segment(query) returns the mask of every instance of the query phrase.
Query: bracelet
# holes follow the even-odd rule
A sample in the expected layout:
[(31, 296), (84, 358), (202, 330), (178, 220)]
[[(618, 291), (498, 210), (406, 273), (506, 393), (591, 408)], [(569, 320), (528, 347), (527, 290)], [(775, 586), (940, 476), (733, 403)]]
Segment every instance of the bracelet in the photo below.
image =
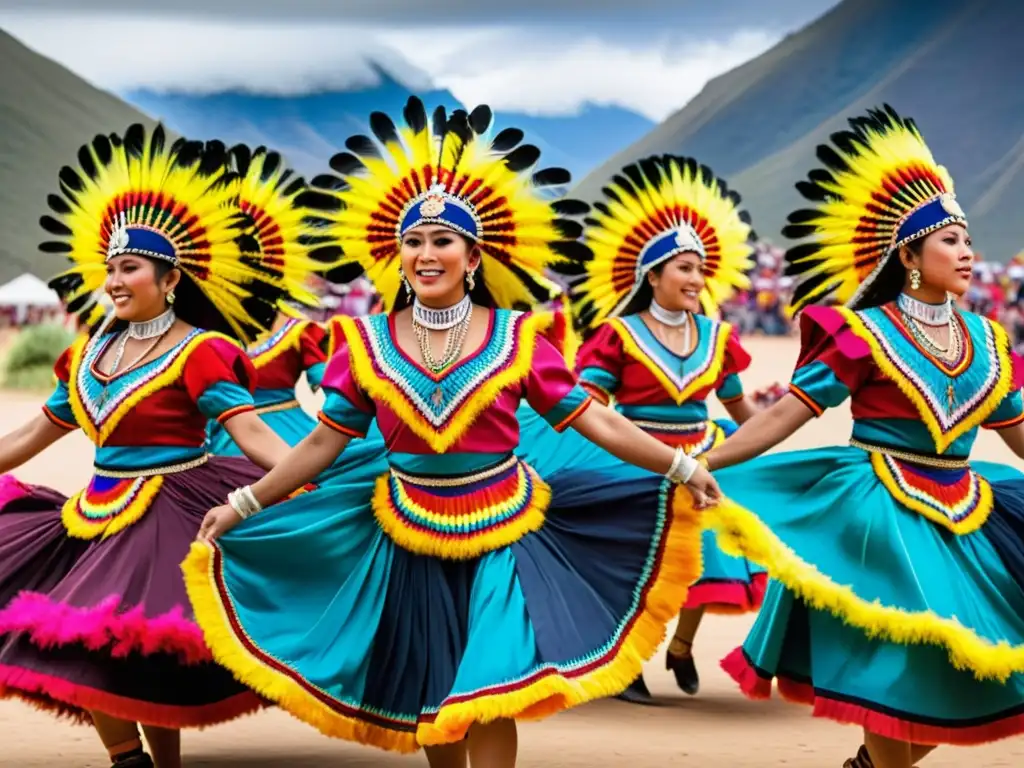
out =
[(710, 464), (708, 459), (705, 454), (697, 458), (700, 465), (702, 465), (706, 471), (711, 472)]
[(244, 520), (262, 511), (262, 506), (255, 497), (249, 485), (232, 491), (228, 496), (228, 503), (235, 512)]
[(678, 484), (686, 484), (692, 477), (700, 463), (699, 461), (687, 455), (681, 447), (677, 447), (675, 456), (669, 470), (665, 476), (670, 480)]

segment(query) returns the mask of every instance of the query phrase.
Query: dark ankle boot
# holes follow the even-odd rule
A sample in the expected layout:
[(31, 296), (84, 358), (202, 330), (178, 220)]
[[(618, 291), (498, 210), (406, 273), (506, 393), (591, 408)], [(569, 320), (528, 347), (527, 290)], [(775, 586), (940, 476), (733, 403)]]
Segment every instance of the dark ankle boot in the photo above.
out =
[(859, 749), (856, 757), (846, 760), (844, 764), (843, 768), (875, 768), (865, 745), (862, 745)]
[(699, 677), (692, 653), (684, 655), (678, 655), (666, 652), (666, 669), (673, 672), (678, 687), (685, 693), (692, 696), (698, 693), (700, 685)]
[(154, 763), (148, 754), (142, 753), (124, 757), (120, 757), (114, 760), (112, 764), (112, 768), (154, 768)]
[(629, 703), (648, 706), (655, 706), (658, 704), (651, 695), (645, 683), (643, 676), (641, 675), (624, 691), (615, 698)]

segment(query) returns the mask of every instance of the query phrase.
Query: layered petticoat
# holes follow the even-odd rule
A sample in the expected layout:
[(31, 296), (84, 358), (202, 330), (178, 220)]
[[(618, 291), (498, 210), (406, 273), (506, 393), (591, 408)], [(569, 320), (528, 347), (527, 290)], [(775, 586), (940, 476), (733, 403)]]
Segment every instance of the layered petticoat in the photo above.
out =
[(998, 464), (976, 463), (973, 472), (915, 467), (849, 446), (769, 455), (714, 474), (728, 500), (705, 517), (716, 528), (721, 548), (765, 565), (772, 580), (763, 608), (746, 642), (722, 663), (749, 697), (768, 698), (774, 679), (783, 697), (813, 706), (815, 715), (861, 726), (887, 737), (922, 744), (974, 744), (1024, 733), (1024, 474)]
[(462, 740), (473, 723), (505, 718), (539, 718), (624, 689), (656, 650), (699, 570), (699, 516), (687, 501), (690, 492), (640, 470), (597, 467), (590, 471), (535, 466), (531, 490), (541, 515), (518, 540), (479, 555), (448, 559), (412, 552), (387, 535), (374, 512), (381, 509), (370, 461), (345, 477), (336, 477), (312, 492), (270, 508), (211, 545), (196, 544), (184, 567), (189, 594), (214, 656), (248, 685), (326, 734), (401, 752)]
[(68, 535), (66, 497), (46, 487), (23, 485), (6, 474), (0, 481), (0, 696), (20, 698), (52, 712), (88, 723), (90, 710), (166, 728), (199, 727), (226, 721), (259, 708), (262, 701), (214, 662), (194, 621), (179, 568), (208, 509), (223, 503), (229, 491), (258, 479), (264, 472), (246, 460), (214, 457), (202, 466), (165, 476), (148, 506), (133, 509), (138, 518), (106, 537), (78, 538)]

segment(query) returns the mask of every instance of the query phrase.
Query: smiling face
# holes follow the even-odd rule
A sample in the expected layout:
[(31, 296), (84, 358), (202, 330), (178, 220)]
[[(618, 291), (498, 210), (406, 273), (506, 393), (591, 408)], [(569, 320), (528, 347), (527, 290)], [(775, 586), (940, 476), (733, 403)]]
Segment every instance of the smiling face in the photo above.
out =
[(966, 293), (971, 281), (974, 256), (970, 237), (966, 228), (960, 224), (951, 224), (924, 237), (916, 248), (905, 249), (900, 255), (906, 269), (919, 269), (921, 274), (921, 289), (915, 293), (935, 294), (937, 304), (949, 293), (959, 297)]
[(654, 293), (654, 300), (664, 309), (676, 312), (681, 311), (700, 312), (700, 294), (705, 284), (703, 263), (697, 253), (685, 252), (676, 255), (664, 264), (662, 269), (658, 272), (651, 270), (647, 276)]
[(119, 320), (134, 322), (144, 322), (162, 314), (168, 307), (167, 296), (177, 284), (180, 277), (178, 270), (158, 266), (154, 260), (133, 254), (127, 254), (112, 258), (107, 263), (107, 275), (105, 289), (112, 302), (115, 315)]
[(400, 255), (403, 274), (410, 283), (417, 298), (425, 305), (436, 308), (449, 307), (459, 302), (466, 293), (466, 276), (468, 271), (475, 271), (480, 265), (480, 251), (462, 236), (445, 227), (437, 225), (421, 225), (410, 230), (402, 239)]

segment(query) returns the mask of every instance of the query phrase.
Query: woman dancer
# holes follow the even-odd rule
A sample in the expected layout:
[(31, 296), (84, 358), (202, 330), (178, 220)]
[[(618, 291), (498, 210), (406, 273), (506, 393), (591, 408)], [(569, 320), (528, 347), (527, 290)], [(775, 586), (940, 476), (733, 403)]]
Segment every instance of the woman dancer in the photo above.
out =
[[(658, 156), (627, 166), (604, 188), (604, 200), (595, 204), (597, 216), (588, 220), (584, 236), (593, 253), (584, 278), (573, 290), (579, 323), (593, 330), (579, 352), (576, 365), (581, 384), (596, 400), (606, 405), (614, 398), (616, 409), (658, 440), (698, 457), (755, 413), (738, 377), (751, 360), (730, 325), (710, 318), (735, 289), (746, 287), (752, 247), (749, 217), (740, 208), (740, 197), (706, 167), (686, 157)], [(699, 581), (691, 586), (666, 656), (666, 668), (672, 670), (679, 688), (690, 695), (698, 693), (699, 679), (692, 655), (692, 643), (704, 612), (732, 613), (758, 610), (764, 591), (764, 571), (741, 558), (726, 555), (717, 547), (712, 530), (703, 535), (703, 571)], [(569, 433), (558, 439), (556, 453), (580, 467), (618, 461)], [(554, 443), (551, 437), (533, 440), (537, 417), (523, 417), (529, 459)], [(636, 703), (653, 703), (641, 676), (620, 698)], [(734, 420), (710, 421), (706, 400), (714, 392)]]
[[(159, 768), (180, 766), (179, 728), (216, 724), (257, 709), (261, 701), (213, 662), (191, 613), (178, 566), (210, 505), (219, 503), (231, 488), (257, 479), (287, 453), (288, 448), (253, 412), (253, 369), (239, 346), (272, 320), (283, 282), (237, 249), (234, 206), (238, 182), (200, 145), (180, 141), (169, 149), (162, 127), (148, 135), (138, 124), (119, 137), (98, 137), (79, 151), (82, 168), (61, 170), (61, 194), (49, 198), (54, 213), (41, 221), (53, 239), (42, 250), (66, 253), (76, 266), (53, 282), (72, 310), (92, 311), (101, 288), (112, 298), (113, 314), (91, 337), (83, 333), (56, 365), (57, 388), (40, 414), (0, 440), (0, 473), (12, 470), (77, 428), (96, 444), (94, 477), (86, 489), (68, 499), (49, 488), (21, 486), (8, 478), (0, 506), (0, 693), (94, 726), (116, 766), (153, 766), (140, 741), (140, 723)], [(209, 458), (204, 449), (206, 420), (219, 420), (250, 459)]]
[[(864, 746), (847, 767), (910, 768), (939, 744), (971, 745), (1024, 732), (1024, 479), (1018, 471), (992, 464), (967, 463), (979, 427), (994, 429), (1017, 456), (1024, 456), (1024, 417), (1020, 367), (1000, 326), (954, 307), (949, 297), (963, 295), (970, 283), (973, 256), (966, 218), (955, 199), (950, 175), (936, 163), (914, 124), (887, 107), (854, 120), (817, 153), (824, 164), (797, 187), (816, 207), (792, 214), (786, 236), (815, 238), (787, 253), (791, 272), (803, 278), (793, 299), (801, 315), (802, 349), (789, 394), (769, 410), (759, 413), (705, 458), (718, 470), (764, 453), (822, 411), (851, 399), (854, 426), (849, 446), (771, 455), (716, 474), (731, 499), (710, 514), (723, 545), (766, 566), (772, 580), (760, 615), (747, 641), (722, 663), (750, 697), (768, 698), (774, 678), (785, 698), (812, 705), (815, 714), (864, 728)], [(846, 307), (806, 306), (834, 294)]]
[[(300, 307), (282, 303), (270, 329), (259, 337), (247, 350), (256, 372), (254, 397), (257, 415), (290, 446), (296, 445), (312, 431), (317, 422), (303, 410), (296, 398), (296, 385), (303, 374), (314, 392), (319, 388), (326, 362), (325, 333), (321, 326), (302, 317)], [(238, 205), (244, 216), (240, 247), (247, 252), (259, 253), (266, 261), (308, 251), (310, 239), (318, 234), (306, 219), (309, 213), (301, 201), (307, 189), (305, 182), (286, 166), (278, 153), (259, 146), (255, 151), (244, 145), (237, 145), (230, 150), (231, 168), (241, 177)], [(209, 453), (222, 456), (242, 456), (242, 452), (223, 425), (215, 420), (209, 424)]]
[[(378, 141), (357, 136), (330, 162), (341, 178), (322, 180), (341, 207), (331, 216), (347, 256), (363, 265), (392, 312), (342, 322), (346, 347), (328, 362), (321, 425), (261, 482), (233, 493), (229, 505), (212, 510), (184, 568), (190, 597), (215, 656), (255, 689), (328, 735), (407, 753), (425, 745), (431, 766), (490, 768), (516, 764), (516, 719), (541, 717), (622, 690), (657, 647), (666, 626), (698, 572), (699, 514), (682, 519), (673, 514), (687, 478), (700, 499), (717, 492), (695, 460), (655, 440), (611, 410), (588, 407), (590, 401), (544, 335), (552, 316), (496, 309), (548, 298), (552, 287), (541, 271), (557, 259), (584, 256), (577, 226), (556, 213), (578, 205), (548, 202), (536, 188), (568, 183), (568, 173), (556, 168), (530, 173), (540, 153), (513, 127), (486, 139), (492, 115), (487, 107), (428, 117), (417, 98), (407, 104), (403, 129), (378, 112), (370, 120)], [(523, 398), (559, 430), (570, 427), (667, 479), (644, 472), (631, 482), (584, 471), (544, 477), (516, 458), (516, 408)], [(387, 445), (390, 468), (371, 489), (322, 488), (258, 513), (230, 535), (228, 529), (301, 485), (334, 460), (353, 436), (362, 436), (375, 418)]]

